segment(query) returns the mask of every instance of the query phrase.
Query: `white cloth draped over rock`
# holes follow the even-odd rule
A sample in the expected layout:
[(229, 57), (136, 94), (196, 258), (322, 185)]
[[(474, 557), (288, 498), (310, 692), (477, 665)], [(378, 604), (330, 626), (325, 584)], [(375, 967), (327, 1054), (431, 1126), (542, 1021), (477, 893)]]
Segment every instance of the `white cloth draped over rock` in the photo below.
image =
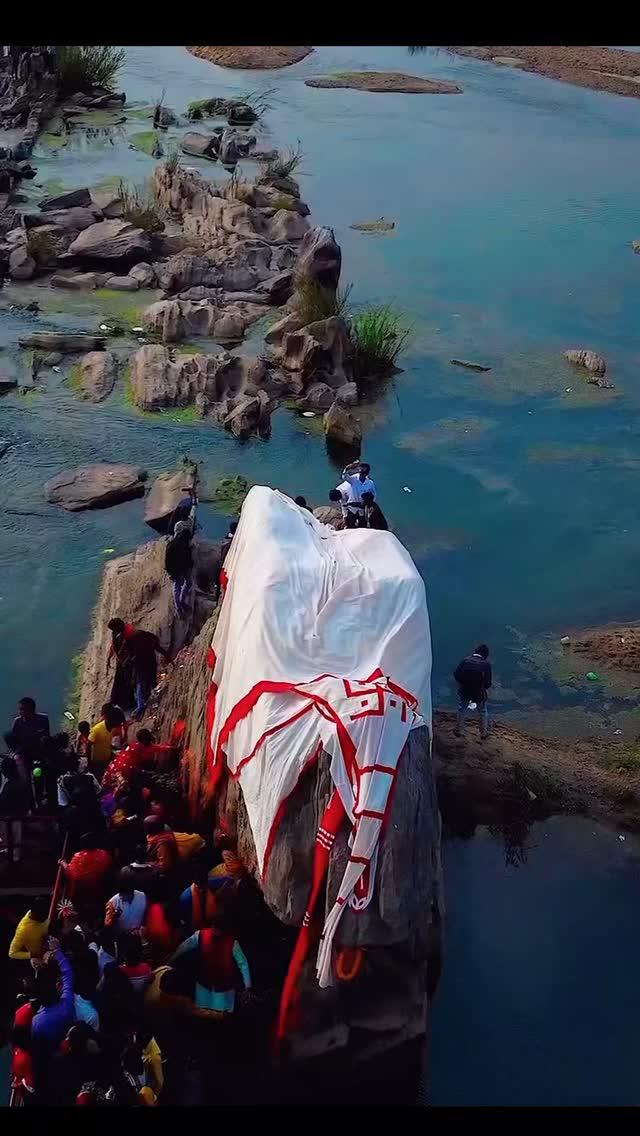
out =
[[(375, 880), (375, 859), (399, 758), (411, 728), (431, 721), (431, 642), (425, 588), (409, 554), (391, 532), (365, 529), (334, 531), (278, 491), (255, 485), (247, 496), (225, 566), (228, 582), (210, 656), (212, 679), (208, 706), (209, 756), (214, 788), (225, 769), (240, 781), (261, 872), (265, 875), (278, 823), (304, 769), (323, 750), (331, 756), (331, 776), (351, 825), (350, 856), (334, 909), (328, 914), (318, 959), (318, 973), (322, 986), (331, 981), (331, 944), (344, 904), (363, 910), (371, 898)], [(321, 829), (315, 838), (329, 850), (334, 837)]]

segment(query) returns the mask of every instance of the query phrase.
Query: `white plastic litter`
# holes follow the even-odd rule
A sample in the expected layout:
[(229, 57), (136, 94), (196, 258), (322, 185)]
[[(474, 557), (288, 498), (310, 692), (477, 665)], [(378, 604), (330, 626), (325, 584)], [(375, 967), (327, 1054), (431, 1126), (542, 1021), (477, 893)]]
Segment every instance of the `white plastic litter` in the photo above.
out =
[(312, 411), (304, 411), (302, 416), (306, 418), (311, 418), (315, 417), (315, 413)]
[(468, 710), (473, 711), (477, 710), (477, 703), (475, 702), (469, 702), (468, 705)]
[(113, 328), (105, 324), (101, 324), (100, 326), (99, 324), (99, 329), (103, 331), (113, 331)]
[(626, 838), (624, 835), (620, 834), (618, 836), (618, 840), (621, 842), (625, 842)]
[(566, 635), (562, 637), (561, 636), (560, 643), (563, 645), (568, 645), (570, 642), (570, 637)]
[(64, 711), (64, 716), (67, 720), (71, 721), (75, 721), (75, 716), (69, 711)]
[(402, 490), (406, 493), (412, 493), (412, 490), (408, 486), (404, 486)]
[(616, 729), (614, 732), (614, 736), (621, 736), (623, 731), (620, 729)]
[(132, 331), (137, 333), (139, 332), (143, 332), (145, 328), (138, 326), (132, 328)]
[[(224, 567), (229, 580), (211, 649), (212, 681), (207, 707), (213, 788), (226, 767), (241, 784), (261, 873), (268, 872), (268, 855), (281, 804), (291, 794), (308, 763), (317, 756), (320, 746), (331, 756), (331, 776), (351, 824), (351, 855), (333, 909), (328, 914), (317, 972), (321, 986), (331, 982), (331, 942), (344, 907), (365, 908), (373, 893), (378, 840), (389, 803), (398, 760), (411, 729), (431, 721), (431, 642), (424, 584), (409, 554), (392, 533), (366, 529), (339, 532), (325, 526), (278, 491), (255, 485), (244, 500), (238, 528)], [(310, 847), (316, 834), (309, 832)]]
[(55, 366), (51, 369), (56, 373), (60, 373), (61, 369), (59, 366)]

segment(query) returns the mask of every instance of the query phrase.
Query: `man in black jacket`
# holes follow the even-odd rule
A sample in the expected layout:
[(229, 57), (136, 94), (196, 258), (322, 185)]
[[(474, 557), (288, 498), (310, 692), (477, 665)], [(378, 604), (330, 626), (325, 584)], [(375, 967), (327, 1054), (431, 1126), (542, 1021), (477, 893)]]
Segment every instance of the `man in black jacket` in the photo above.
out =
[(174, 531), (174, 535), (167, 544), (165, 555), (165, 570), (173, 582), (175, 606), (178, 615), (185, 615), (188, 609), (187, 601), (191, 590), (193, 566), (193, 555), (191, 547), (191, 541), (192, 531), (189, 522), (182, 520), (177, 523)]
[(458, 684), (458, 706), (456, 726), (454, 732), (457, 737), (461, 737), (467, 709), (477, 709), (480, 725), (480, 736), (482, 741), (488, 737), (488, 720), (487, 693), (492, 684), (492, 669), (489, 660), (489, 648), (484, 644), (479, 644), (471, 655), (462, 660), (454, 672), (454, 678)]

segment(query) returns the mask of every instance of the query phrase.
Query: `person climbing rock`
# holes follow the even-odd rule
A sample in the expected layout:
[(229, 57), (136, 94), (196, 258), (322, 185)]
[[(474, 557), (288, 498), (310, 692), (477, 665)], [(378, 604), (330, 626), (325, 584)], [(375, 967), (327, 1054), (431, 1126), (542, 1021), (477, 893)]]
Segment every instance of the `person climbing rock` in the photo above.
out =
[(132, 662), (135, 691), (135, 713), (138, 718), (143, 714), (151, 692), (157, 684), (157, 654), (161, 655), (166, 663), (171, 663), (171, 656), (161, 645), (157, 636), (149, 631), (137, 630), (134, 635), (129, 638), (127, 646)]
[(187, 600), (191, 591), (193, 567), (193, 555), (191, 545), (191, 538), (192, 534), (189, 522), (182, 520), (176, 524), (174, 535), (167, 545), (165, 555), (165, 569), (173, 584), (175, 608), (178, 616), (184, 616), (187, 612)]
[(489, 647), (485, 644), (479, 644), (473, 653), (461, 661), (454, 672), (454, 678), (458, 685), (458, 709), (454, 736), (461, 737), (467, 711), (475, 703), (480, 724), (480, 738), (486, 740), (489, 731), (488, 720), (487, 693), (492, 684), (492, 669), (489, 661)]
[(172, 513), (168, 523), (167, 531), (170, 536), (174, 535), (176, 525), (181, 521), (186, 521), (190, 524), (192, 533), (195, 531), (196, 519), (196, 508), (198, 503), (195, 489), (188, 485), (183, 487), (182, 491), (185, 495), (178, 503)]

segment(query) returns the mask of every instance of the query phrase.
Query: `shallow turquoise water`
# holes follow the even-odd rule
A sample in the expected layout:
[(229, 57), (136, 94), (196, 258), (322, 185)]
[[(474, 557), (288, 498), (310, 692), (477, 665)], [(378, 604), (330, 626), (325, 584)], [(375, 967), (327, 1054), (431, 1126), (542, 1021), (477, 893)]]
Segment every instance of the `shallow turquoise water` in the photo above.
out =
[[(333, 225), (343, 248), (343, 280), (352, 283), (354, 302), (390, 299), (407, 312), (415, 328), (402, 373), (373, 410), (364, 448), (376, 475), (385, 510), (425, 574), (433, 623), (436, 701), (450, 698), (449, 673), (458, 656), (479, 637), (490, 641), (501, 683), (495, 707), (503, 712), (582, 704), (585, 683), (563, 693), (546, 673), (532, 674), (518, 638), (563, 633), (567, 627), (636, 615), (635, 588), (640, 541), (635, 519), (640, 341), (635, 315), (640, 264), (628, 245), (635, 236), (640, 167), (638, 103), (431, 51), (409, 57), (404, 48), (322, 48), (296, 68), (273, 74), (224, 72), (178, 48), (130, 48), (123, 81), (130, 103), (153, 102), (166, 86), (166, 103), (181, 111), (190, 99), (214, 92), (273, 89), (264, 142), (283, 145), (300, 139), (305, 155), (301, 183), (315, 221)], [(215, 473), (240, 471), (321, 502), (335, 477), (321, 443), (305, 423), (282, 410), (275, 418), (272, 441), (241, 446), (216, 429), (148, 423), (122, 406), (121, 395), (97, 410), (83, 406), (51, 374), (38, 394), (5, 398), (0, 406), (0, 434), (17, 443), (2, 460), (0, 507), (42, 509), (41, 484), (62, 466), (99, 458), (137, 460), (155, 472), (187, 450)], [(33, 689), (54, 714), (61, 710), (69, 656), (82, 645), (106, 546), (122, 552), (144, 539), (139, 502), (101, 514), (41, 518), (6, 517), (1, 554), (0, 628), (14, 648), (6, 658), (1, 707), (6, 718), (20, 693)], [(132, 121), (90, 139), (81, 135), (62, 150), (37, 152), (38, 182), (92, 183), (120, 174), (140, 181), (153, 169), (153, 160), (129, 147), (127, 134), (148, 124)], [(350, 67), (395, 68), (455, 78), (464, 88), (463, 96), (423, 97), (307, 89), (303, 76)], [(605, 353), (616, 388), (612, 395), (589, 387), (560, 358), (564, 347), (586, 344)], [(1, 315), (0, 324), (6, 367), (21, 366), (9, 343), (32, 318)], [(395, 233), (382, 237), (353, 232), (350, 223), (384, 214), (397, 222)], [(450, 366), (452, 355), (488, 362), (493, 369), (483, 376)], [(617, 709), (608, 692), (589, 691), (590, 707), (601, 716)], [(89, 327), (97, 315), (42, 318)], [(225, 521), (210, 514), (206, 523), (219, 533)]]

